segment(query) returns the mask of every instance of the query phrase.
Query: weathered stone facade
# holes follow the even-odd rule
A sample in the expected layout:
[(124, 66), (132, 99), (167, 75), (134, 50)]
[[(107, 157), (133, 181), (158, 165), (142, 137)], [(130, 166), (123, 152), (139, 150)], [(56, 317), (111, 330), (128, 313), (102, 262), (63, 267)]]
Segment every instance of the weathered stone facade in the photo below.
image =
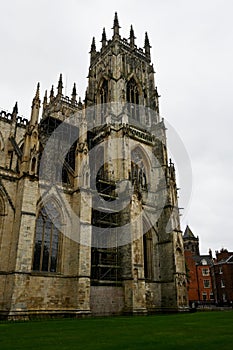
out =
[(56, 97), (52, 86), (49, 99), (46, 92), (43, 102), (42, 116), (39, 122), (41, 104), (38, 85), (29, 121), (20, 119), (16, 105), (12, 113), (0, 112), (0, 314), (2, 318), (12, 319), (48, 315), (76, 316), (118, 314), (146, 314), (160, 310), (169, 311), (186, 310), (188, 304), (182, 234), (180, 228), (174, 165), (167, 158), (166, 133), (164, 122), (160, 120), (158, 94), (154, 79), (154, 71), (150, 56), (150, 44), (146, 33), (144, 50), (136, 47), (134, 32), (131, 26), (129, 41), (120, 37), (118, 18), (115, 14), (112, 39), (108, 41), (103, 30), (101, 51), (97, 52), (94, 38), (92, 43), (88, 86), (84, 102), (77, 102), (75, 84), (70, 98), (63, 96), (62, 76), (60, 76)]

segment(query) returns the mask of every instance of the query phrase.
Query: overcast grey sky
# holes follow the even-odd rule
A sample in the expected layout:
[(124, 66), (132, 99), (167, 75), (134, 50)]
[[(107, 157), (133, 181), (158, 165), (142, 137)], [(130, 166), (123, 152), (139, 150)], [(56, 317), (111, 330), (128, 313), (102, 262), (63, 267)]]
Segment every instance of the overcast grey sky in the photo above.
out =
[[(122, 36), (128, 38), (130, 25), (133, 24), (138, 46), (143, 48), (145, 31), (147, 30), (152, 47), (152, 59), (156, 73), (156, 82), (160, 95), (160, 113), (172, 126), (182, 140), (191, 161), (193, 176), (185, 183), (192, 183), (192, 197), (188, 206), (184, 198), (185, 184), (179, 183), (180, 191), (180, 206), (186, 206), (181, 218), (183, 230), (188, 223), (194, 234), (199, 236), (201, 252), (205, 255), (210, 247), (214, 251), (223, 247), (233, 250), (233, 225), (232, 221), (233, 185), (233, 172), (232, 157), (233, 153), (232, 132), (233, 54), (233, 0), (125, 0), (111, 1), (101, 0), (97, 1), (57, 0), (0, 0), (0, 11), (1, 15), (0, 28), (1, 47), (0, 58), (0, 108), (11, 111), (16, 100), (19, 105), (19, 114), (28, 118), (37, 82), (41, 82), (41, 95), (55, 83), (56, 87), (59, 74), (63, 73), (66, 94), (70, 95), (73, 83), (77, 83), (79, 95), (84, 99), (89, 61), (89, 54), (92, 37), (96, 36), (97, 48), (100, 47), (102, 28), (106, 28), (108, 39), (112, 34), (114, 11), (118, 12)], [(178, 174), (179, 179), (182, 180), (182, 174)]]

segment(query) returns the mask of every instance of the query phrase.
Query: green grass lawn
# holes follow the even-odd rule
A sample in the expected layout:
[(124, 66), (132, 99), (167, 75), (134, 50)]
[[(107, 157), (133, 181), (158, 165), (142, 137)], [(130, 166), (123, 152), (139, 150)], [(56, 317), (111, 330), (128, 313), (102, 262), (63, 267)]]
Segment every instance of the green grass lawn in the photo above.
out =
[(49, 320), (9, 323), (5, 322), (0, 324), (0, 349), (3, 350), (11, 349), (22, 350), (28, 349), (32, 350), (37, 349), (62, 350), (83, 349), (87, 350), (92, 349), (96, 350), (119, 349), (138, 349), (142, 350), (147, 349), (196, 349), (201, 350), (206, 349), (211, 350), (216, 349), (220, 350), (233, 349), (233, 311), (223, 311), (219, 312), (204, 312), (189, 314), (180, 314), (134, 317), (97, 318), (83, 319), (71, 319)]

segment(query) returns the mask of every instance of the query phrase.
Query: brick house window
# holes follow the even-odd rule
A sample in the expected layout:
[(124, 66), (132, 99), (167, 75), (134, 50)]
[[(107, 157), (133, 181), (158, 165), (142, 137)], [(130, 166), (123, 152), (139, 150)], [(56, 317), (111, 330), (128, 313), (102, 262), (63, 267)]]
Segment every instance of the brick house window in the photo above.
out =
[(210, 292), (210, 299), (213, 300), (214, 300), (214, 296), (213, 292)]
[(225, 288), (225, 284), (223, 279), (221, 279), (221, 288)]
[(220, 266), (219, 269), (219, 274), (220, 274), (224, 273), (222, 271), (222, 266)]
[(203, 301), (206, 301), (207, 299), (207, 294), (208, 293), (204, 292), (203, 291), (202, 296)]
[(207, 268), (203, 268), (202, 271), (202, 275), (205, 276), (209, 276), (209, 269)]
[(203, 282), (204, 284), (204, 288), (210, 288), (210, 280), (204, 280)]
[(36, 221), (36, 227), (34, 248), (33, 271), (57, 272), (58, 262), (58, 254), (60, 235), (60, 231), (61, 223), (60, 216), (58, 212), (53, 204), (48, 205), (49, 211), (49, 216), (46, 211), (44, 207), (40, 211)]

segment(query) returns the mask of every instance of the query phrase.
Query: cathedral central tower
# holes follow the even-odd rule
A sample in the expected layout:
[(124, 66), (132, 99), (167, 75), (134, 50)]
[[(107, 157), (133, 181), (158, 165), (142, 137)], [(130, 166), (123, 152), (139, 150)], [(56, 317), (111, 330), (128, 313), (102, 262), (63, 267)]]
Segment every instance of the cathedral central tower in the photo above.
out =
[[(90, 54), (91, 58), (88, 79), (88, 86), (86, 96), (86, 102), (87, 106), (98, 105), (110, 103), (130, 104), (132, 108), (128, 113), (128, 117), (141, 124), (142, 127), (147, 127), (159, 122), (159, 106), (157, 89), (154, 82), (154, 69), (151, 63), (150, 48), (151, 48), (147, 33), (145, 35), (144, 49), (136, 47), (133, 27), (131, 26), (129, 40), (120, 37), (120, 28), (116, 12), (113, 27), (113, 37), (108, 41), (104, 27), (101, 41), (102, 45), (100, 52), (96, 50), (95, 38), (93, 38)], [(148, 116), (140, 115), (139, 109), (134, 107), (139, 106), (152, 109), (155, 112), (153, 116), (153, 120)], [(107, 112), (106, 108), (102, 108), (95, 121), (98, 124), (103, 124), (106, 122)]]

